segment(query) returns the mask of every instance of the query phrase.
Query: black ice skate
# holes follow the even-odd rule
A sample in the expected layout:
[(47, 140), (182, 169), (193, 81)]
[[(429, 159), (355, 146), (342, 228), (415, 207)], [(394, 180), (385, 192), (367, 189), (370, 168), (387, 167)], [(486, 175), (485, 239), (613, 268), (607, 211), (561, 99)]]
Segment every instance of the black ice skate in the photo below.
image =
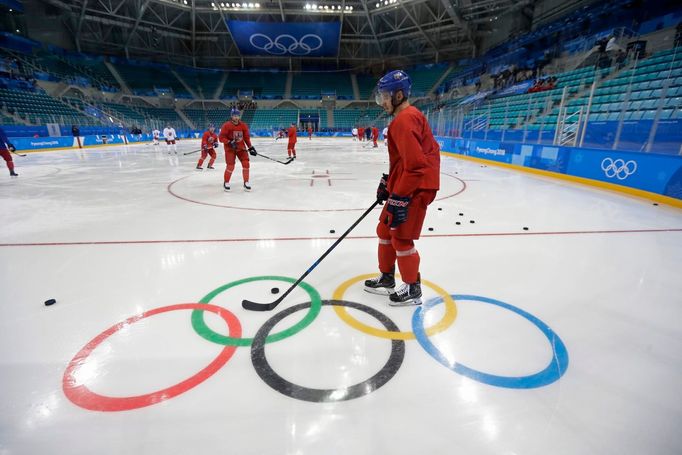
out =
[(207, 166), (207, 169), (212, 169), (210, 170), (216, 169), (212, 166)]
[(249, 182), (244, 182), (244, 190), (247, 191), (251, 191), (251, 187)]
[(371, 279), (365, 281), (365, 285), (364, 290), (367, 292), (380, 295), (390, 295), (394, 292), (395, 284), (394, 272), (389, 273), (381, 273), (381, 275), (375, 278)]
[(203, 168), (202, 167), (197, 165), (196, 168), (198, 170), (203, 170)]
[(18, 174), (12, 170), (10, 172), (10, 176), (13, 177), (18, 177)]
[(229, 192), (230, 190), (230, 184), (227, 182), (225, 182), (224, 185), (224, 191)]
[(399, 306), (422, 305), (422, 295), (420, 277), (418, 277), (417, 282), (412, 284), (408, 284), (404, 283), (396, 292), (390, 295), (390, 299), (389, 306)]

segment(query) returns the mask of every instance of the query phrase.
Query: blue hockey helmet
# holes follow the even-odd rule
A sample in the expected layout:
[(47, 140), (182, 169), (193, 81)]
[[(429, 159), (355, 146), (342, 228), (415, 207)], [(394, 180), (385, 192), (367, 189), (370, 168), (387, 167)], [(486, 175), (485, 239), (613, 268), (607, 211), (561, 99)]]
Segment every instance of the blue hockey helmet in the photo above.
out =
[(210, 130), (213, 129), (215, 129), (215, 125), (213, 123), (209, 123), (207, 128)]
[(232, 117), (236, 116), (241, 117), (241, 113), (239, 109), (235, 107), (233, 107), (230, 112), (230, 116)]
[(412, 85), (410, 77), (403, 70), (395, 70), (386, 74), (378, 81), (376, 89), (375, 100), (378, 105), (382, 105), (383, 97), (386, 96), (391, 96), (392, 104), (395, 106), (400, 103), (396, 104), (394, 96), (398, 91), (403, 91), (404, 100), (408, 98), (410, 94)]

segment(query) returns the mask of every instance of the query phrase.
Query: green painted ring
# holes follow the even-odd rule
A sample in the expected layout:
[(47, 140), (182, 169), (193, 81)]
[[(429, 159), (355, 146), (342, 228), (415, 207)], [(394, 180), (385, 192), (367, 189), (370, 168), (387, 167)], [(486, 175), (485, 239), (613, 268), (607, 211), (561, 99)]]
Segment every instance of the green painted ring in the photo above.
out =
[[(276, 342), (296, 334), (311, 324), (320, 312), (322, 304), (320, 294), (310, 285), (302, 281), (298, 286), (305, 290), (310, 297), (311, 307), (302, 320), (289, 328), (282, 331), (271, 334), (266, 339), (266, 343)], [(204, 311), (194, 310), (191, 315), (192, 326), (197, 333), (205, 339), (216, 344), (234, 346), (249, 346), (253, 343), (253, 338), (241, 338), (226, 336), (218, 333), (209, 328), (204, 319)], [(202, 298), (198, 303), (208, 304), (214, 298), (221, 293), (229, 289), (248, 282), (259, 281), (272, 280), (295, 283), (296, 279), (283, 276), (256, 276), (231, 282), (215, 289)]]

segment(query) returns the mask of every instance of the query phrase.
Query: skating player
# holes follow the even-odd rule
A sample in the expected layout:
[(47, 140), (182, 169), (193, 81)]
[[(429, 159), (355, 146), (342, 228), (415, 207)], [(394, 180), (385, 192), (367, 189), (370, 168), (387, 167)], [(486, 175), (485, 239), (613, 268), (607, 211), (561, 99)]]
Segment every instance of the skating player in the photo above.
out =
[(226, 165), (227, 165), (224, 175), (224, 191), (230, 191), (230, 181), (235, 165), (237, 157), (242, 165), (243, 185), (245, 191), (251, 191), (251, 186), (249, 180), (249, 153), (253, 156), (257, 155), (256, 149), (251, 144), (248, 125), (241, 121), (241, 112), (236, 108), (231, 109), (231, 119), (223, 124), (219, 136), (219, 141), (224, 144)]
[(296, 159), (296, 153), (295, 146), (297, 142), (297, 133), (296, 124), (293, 122), (288, 130), (288, 139), (287, 152), (289, 157)]
[(309, 140), (312, 140), (313, 131), (312, 127), (308, 127), (307, 132), (308, 132)]
[(202, 170), (202, 166), (205, 159), (209, 156), (211, 157), (207, 165), (207, 169), (214, 169), (213, 165), (215, 161), (216, 157), (216, 153), (214, 149), (218, 142), (218, 137), (215, 133), (215, 128), (213, 124), (209, 124), (207, 131), (205, 131), (202, 137), (201, 148), (201, 156), (198, 161), (196, 169)]
[(360, 127), (358, 129), (358, 137), (359, 141), (364, 141), (365, 129), (366, 128)]
[(387, 145), (388, 137), (388, 126), (387, 126), (382, 130), (382, 134), (385, 147)]
[(281, 128), (278, 132), (277, 137), (274, 139), (277, 140), (282, 139), (286, 137), (286, 133), (284, 128)]
[(171, 152), (171, 145), (173, 152), (177, 155), (176, 141), (177, 137), (175, 129), (168, 125), (164, 128), (163, 133), (167, 147), (168, 154), (172, 153)]
[(352, 133), (353, 141), (359, 140), (358, 139), (358, 130), (355, 126), (353, 129), (352, 127)]
[(152, 132), (153, 139), (153, 143), (151, 143), (155, 146), (158, 146), (159, 144), (160, 131), (158, 129), (154, 129)]
[(10, 142), (2, 128), (0, 128), (0, 155), (5, 161), (11, 177), (17, 177), (18, 175), (14, 170), (14, 165), (12, 157), (10, 152), (14, 152), (16, 150), (13, 144)]
[[(413, 241), (419, 238), (428, 206), (434, 199), (439, 188), (439, 178), (440, 162), (439, 147), (423, 114), (408, 102), (412, 83), (404, 71), (391, 71), (380, 79), (377, 85), (376, 101), (390, 115), (394, 117), (388, 135), (389, 173), (383, 175), (377, 190), (377, 199), (387, 202), (382, 210), (377, 228), (377, 234), (379, 239), (378, 254), (380, 277), (365, 281), (365, 291), (389, 296), (391, 306), (418, 305), (422, 303), (419, 268), (420, 258)], [(404, 284), (394, 292), (395, 284), (394, 272), (396, 260)]]
[(371, 129), (371, 135), (373, 142), (373, 147), (376, 148), (378, 147), (377, 140), (378, 142), (379, 131), (377, 127), (376, 126), (372, 126)]

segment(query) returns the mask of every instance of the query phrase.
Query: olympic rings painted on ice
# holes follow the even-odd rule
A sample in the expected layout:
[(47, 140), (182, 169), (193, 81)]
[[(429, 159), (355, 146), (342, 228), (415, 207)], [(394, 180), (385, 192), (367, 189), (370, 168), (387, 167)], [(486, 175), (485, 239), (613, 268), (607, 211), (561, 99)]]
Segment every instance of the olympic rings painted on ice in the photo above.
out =
[[(334, 310), (341, 319), (349, 325), (358, 330), (365, 333), (382, 338), (408, 340), (416, 339), (415, 332), (394, 331), (378, 329), (369, 325), (362, 323), (350, 315), (344, 306), (334, 306)], [(427, 280), (422, 280), (422, 283), (437, 292), (445, 302), (446, 308), (445, 312), (441, 320), (431, 327), (425, 330), (428, 335), (433, 335), (443, 331), (452, 325), (457, 316), (457, 312), (456, 305), (452, 298), (445, 290), (433, 283)], [(375, 277), (377, 273), (360, 275), (352, 278), (339, 285), (333, 293), (332, 298), (335, 300), (342, 300), (348, 288), (359, 281)]]
[(481, 372), (458, 363), (449, 361), (438, 348), (432, 343), (423, 327), (425, 313), (443, 301), (441, 297), (428, 301), (424, 308), (418, 308), (413, 315), (412, 323), (413, 329), (419, 343), (433, 358), (446, 367), (457, 373), (486, 384), (499, 387), (523, 389), (535, 388), (545, 386), (556, 381), (564, 374), (568, 367), (569, 359), (567, 350), (564, 344), (557, 334), (546, 324), (534, 316), (519, 308), (503, 302), (489, 298), (471, 295), (451, 295), (458, 301), (478, 301), (495, 305), (513, 312), (525, 318), (537, 327), (548, 339), (552, 348), (553, 355), (549, 365), (541, 371), (531, 375), (514, 377), (510, 376), (500, 376)]
[(261, 33), (255, 33), (249, 37), (250, 44), (256, 49), (265, 51), (272, 55), (282, 55), (289, 54), (301, 56), (302, 55), (307, 55), (321, 48), (323, 44), (323, 40), (320, 36), (313, 34), (307, 34), (303, 36), (298, 40), (293, 36), (289, 34), (282, 34), (278, 36), (274, 40), (270, 37)]
[(162, 390), (142, 395), (126, 397), (112, 397), (101, 395), (91, 391), (78, 377), (80, 369), (84, 367), (88, 357), (102, 342), (120, 330), (142, 319), (158, 314), (179, 310), (209, 311), (218, 315), (227, 323), (230, 335), (237, 337), (241, 336), (241, 326), (234, 314), (223, 308), (217, 306), (197, 303), (184, 303), (153, 309), (127, 319), (111, 327), (86, 344), (69, 363), (63, 376), (62, 389), (69, 400), (82, 408), (94, 411), (118, 411), (131, 410), (149, 406), (174, 397), (183, 393), (201, 383), (207, 379), (228, 362), (236, 350), (236, 346), (226, 346), (210, 364), (200, 371), (186, 380)]
[[(275, 325), (285, 318), (294, 313), (311, 307), (311, 303), (302, 303), (286, 309), (276, 314), (271, 318), (260, 328), (255, 337), (251, 349), (251, 357), (254, 368), (262, 380), (272, 388), (286, 396), (305, 401), (319, 403), (345, 401), (361, 397), (370, 393), (384, 385), (395, 375), (402, 365), (405, 353), (405, 344), (403, 340), (392, 339), (391, 344), (391, 352), (387, 361), (381, 369), (371, 377), (356, 384), (346, 387), (334, 389), (317, 389), (300, 386), (285, 379), (275, 372), (268, 362), (265, 353), (265, 344), (269, 333)], [(345, 307), (351, 307), (369, 314), (380, 322), (388, 331), (395, 332), (399, 330), (395, 323), (384, 314), (373, 308), (358, 303), (336, 300), (324, 300), (322, 306)]]
[[(270, 335), (266, 341), (268, 343), (278, 341), (293, 335), (297, 333), (306, 327), (316, 318), (320, 311), (321, 305), (321, 298), (318, 292), (312, 286), (302, 281), (299, 286), (307, 292), (311, 301), (310, 310), (301, 321), (289, 328), (280, 332)], [(250, 346), (254, 338), (242, 338), (231, 336), (227, 336), (217, 333), (208, 327), (205, 322), (203, 312), (199, 311), (193, 311), (191, 319), (193, 328), (200, 336), (209, 341), (219, 344), (237, 346)], [(246, 283), (255, 281), (270, 280), (280, 281), (294, 283), (297, 279), (281, 276), (257, 276), (234, 281), (222, 286), (212, 291), (201, 299), (199, 302), (207, 304), (219, 294), (233, 287)]]
[[(310, 402), (332, 402), (350, 400), (364, 396), (386, 384), (397, 372), (402, 365), (405, 353), (405, 340), (415, 339), (430, 356), (454, 372), (488, 385), (509, 388), (534, 388), (548, 385), (558, 380), (567, 371), (569, 360), (567, 348), (559, 337), (551, 328), (531, 314), (509, 304), (482, 296), (450, 294), (438, 286), (426, 280), (421, 281), (440, 295), (416, 309), (412, 316), (412, 332), (402, 332), (393, 321), (380, 311), (362, 304), (343, 300), (343, 296), (351, 285), (376, 275), (368, 274), (352, 278), (339, 285), (333, 293), (333, 299), (324, 301), (313, 287), (303, 282), (298, 285), (310, 296), (310, 301), (287, 308), (275, 314), (259, 328), (254, 338), (241, 338), (242, 329), (238, 320), (229, 310), (208, 303), (222, 292), (242, 284), (257, 281), (273, 280), (294, 283), (294, 278), (279, 276), (259, 276), (233, 281), (212, 291), (197, 303), (186, 303), (157, 308), (132, 317), (111, 327), (87, 343), (68, 364), (63, 376), (62, 387), (67, 398), (77, 406), (94, 411), (120, 411), (136, 409), (152, 405), (179, 395), (206, 380), (230, 360), (238, 346), (251, 346), (251, 361), (258, 375), (268, 386), (289, 397)], [(143, 395), (127, 397), (109, 397), (92, 392), (78, 375), (91, 353), (105, 340), (123, 328), (147, 317), (171, 311), (193, 309), (191, 319), (194, 330), (206, 340), (225, 346), (216, 358), (206, 367), (186, 380), (162, 390)], [(391, 340), (391, 354), (379, 372), (358, 384), (336, 389), (313, 389), (294, 384), (278, 375), (269, 364), (265, 354), (265, 344), (292, 336), (311, 324), (323, 306), (331, 306), (342, 320), (352, 327), (367, 334)], [(447, 359), (429, 338), (451, 326), (458, 315), (455, 301), (470, 300), (491, 304), (518, 314), (532, 323), (546, 336), (552, 347), (553, 359), (543, 370), (531, 375), (515, 377), (485, 373)], [(205, 324), (203, 314), (206, 310), (219, 315), (228, 325), (228, 335), (214, 332)], [(363, 324), (348, 314), (347, 307), (359, 310), (375, 318), (384, 326), (385, 330)], [(272, 329), (285, 318), (304, 309), (309, 309), (302, 320), (287, 329), (271, 334)], [(425, 314), (440, 303), (445, 303), (445, 312), (440, 321), (429, 328), (424, 327)]]

